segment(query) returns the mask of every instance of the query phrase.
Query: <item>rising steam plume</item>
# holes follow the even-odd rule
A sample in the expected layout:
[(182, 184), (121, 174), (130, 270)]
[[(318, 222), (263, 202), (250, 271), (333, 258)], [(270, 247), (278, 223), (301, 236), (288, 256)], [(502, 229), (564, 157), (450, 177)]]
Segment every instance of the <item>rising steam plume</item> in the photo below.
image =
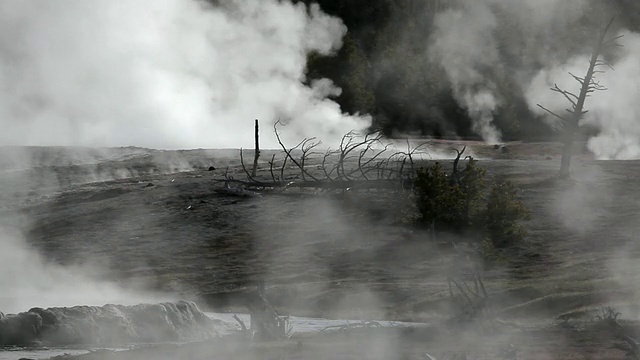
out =
[[(318, 6), (293, 5), (290, 1), (258, 0), (199, 1), (195, 0), (5, 0), (0, 5), (0, 145), (140, 146), (158, 148), (234, 148), (253, 145), (253, 118), (262, 119), (262, 148), (277, 146), (267, 124), (276, 118), (288, 123), (283, 132), (295, 137), (314, 136), (324, 140), (370, 124), (368, 117), (345, 115), (329, 97), (341, 93), (330, 80), (322, 79), (307, 85), (305, 76), (307, 55), (312, 52), (329, 56), (341, 47), (346, 28), (341, 20), (324, 14)], [(125, 290), (100, 279), (102, 267), (63, 267), (47, 262), (25, 243), (27, 225), (8, 227), (0, 221), (0, 312), (24, 311), (33, 306), (152, 302), (166, 299), (157, 295)]]
[(476, 1), (464, 2), (459, 8), (449, 10), (440, 14), (436, 19), (436, 30), (433, 35), (434, 45), (432, 55), (442, 66), (452, 86), (453, 93), (458, 103), (466, 109), (474, 124), (473, 128), (488, 143), (499, 143), (501, 135), (493, 123), (493, 115), (499, 103), (496, 92), (495, 85), (482, 71), (499, 64), (499, 54), (495, 40), (492, 35), (497, 25), (495, 17), (486, 5)]
[[(587, 99), (587, 107), (590, 111), (582, 121), (582, 125), (588, 125), (597, 129), (599, 133), (588, 141), (588, 148), (597, 158), (606, 160), (615, 159), (622, 160), (640, 158), (640, 125), (638, 121), (640, 114), (640, 106), (638, 102), (640, 95), (640, 87), (636, 81), (640, 76), (640, 64), (637, 60), (640, 56), (640, 34), (619, 30), (621, 32), (609, 34), (613, 37), (619, 34), (624, 36), (620, 41), (625, 46), (612, 62), (613, 70), (609, 69), (605, 74), (598, 74), (598, 80), (608, 90), (596, 93)], [(588, 54), (576, 56), (565, 63), (546, 69), (541, 70), (532, 81), (527, 90), (527, 96), (531, 103), (542, 102), (555, 111), (562, 111), (568, 106), (559, 98), (555, 97), (546, 90), (555, 83), (564, 88), (573, 90), (577, 89), (577, 84), (567, 73), (583, 74), (589, 59)], [(554, 118), (547, 121), (553, 122)]]
[[(268, 122), (278, 118), (290, 124), (287, 130), (296, 136), (314, 136), (325, 138), (367, 126), (371, 120), (364, 117), (343, 115), (337, 103), (327, 98), (341, 93), (329, 80), (319, 80), (305, 87), (306, 56), (312, 51), (327, 56), (340, 48), (347, 29), (340, 20), (324, 14), (319, 7), (274, 0), (236, 0), (209, 2), (194, 0), (62, 0), (58, 1), (9, 0), (0, 2), (0, 127), (0, 145), (47, 145), (140, 146), (160, 148), (217, 148), (251, 146), (253, 119), (258, 118)], [(263, 147), (275, 147), (274, 138), (265, 132)]]
[[(506, 77), (513, 78), (522, 91), (532, 111), (545, 116), (535, 104), (540, 103), (562, 113), (568, 105), (562, 97), (548, 90), (556, 83), (571, 91), (578, 91), (577, 85), (567, 72), (582, 74), (586, 71), (588, 60), (599, 24), (615, 14), (612, 3), (584, 0), (460, 0), (450, 2), (450, 7), (436, 16), (435, 30), (430, 40), (430, 57), (441, 65), (460, 105), (465, 108), (474, 122), (474, 129), (489, 143), (499, 142), (500, 133), (493, 124), (493, 118), (504, 100), (495, 80)], [(600, 132), (588, 142), (590, 150), (600, 159), (627, 159), (640, 157), (640, 128), (636, 120), (640, 110), (637, 100), (640, 90), (636, 83), (640, 70), (637, 60), (640, 56), (640, 36), (618, 28), (618, 34), (626, 34), (623, 40), (625, 47), (612, 62), (616, 70), (600, 75), (600, 80), (609, 90), (590, 97), (586, 105), (591, 111), (584, 121)]]

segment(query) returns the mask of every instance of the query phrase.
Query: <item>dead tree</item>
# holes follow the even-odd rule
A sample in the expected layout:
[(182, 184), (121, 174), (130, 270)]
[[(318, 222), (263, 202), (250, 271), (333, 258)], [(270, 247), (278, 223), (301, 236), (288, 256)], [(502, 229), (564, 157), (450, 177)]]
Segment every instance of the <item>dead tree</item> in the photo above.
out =
[(257, 118), (255, 121), (255, 149), (253, 166), (252, 171), (252, 176), (255, 177), (256, 175), (260, 153), (259, 140), (259, 122)]
[[(219, 182), (225, 183), (226, 188), (239, 187), (254, 190), (274, 190), (281, 191), (292, 188), (342, 192), (355, 189), (378, 190), (410, 189), (412, 176), (415, 172), (415, 161), (420, 155), (424, 154), (429, 143), (423, 143), (413, 146), (408, 141), (406, 151), (389, 152), (390, 144), (384, 144), (380, 134), (357, 135), (354, 131), (344, 135), (337, 149), (328, 149), (324, 154), (314, 151), (322, 143), (314, 138), (305, 138), (292, 147), (286, 147), (277, 128), (282, 125), (278, 120), (274, 125), (274, 132), (282, 151), (282, 159), (277, 161), (275, 153), (269, 162), (270, 181), (256, 175), (255, 166), (252, 172), (246, 166), (241, 148), (240, 151), (240, 163), (247, 180), (238, 180), (227, 176)], [(285, 171), (288, 168), (298, 169), (296, 173), (287, 175)], [(316, 163), (310, 167), (315, 157)]]
[(577, 134), (579, 129), (580, 121), (588, 111), (585, 107), (586, 98), (596, 91), (602, 91), (607, 89), (596, 80), (596, 74), (605, 72), (599, 68), (606, 66), (613, 69), (611, 65), (601, 57), (613, 46), (620, 46), (617, 42), (623, 35), (617, 36), (607, 39), (608, 33), (613, 23), (614, 19), (612, 18), (599, 34), (597, 42), (593, 50), (587, 71), (584, 77), (582, 77), (569, 73), (580, 85), (580, 91), (577, 95), (570, 91), (561, 88), (555, 83), (551, 90), (560, 94), (572, 105), (571, 109), (565, 109), (570, 114), (567, 116), (563, 116), (539, 104), (536, 105), (559, 120), (563, 129), (563, 146), (559, 176), (567, 179), (570, 175), (570, 166), (573, 153), (573, 143)]
[(461, 176), (458, 167), (461, 156), (463, 155), (466, 149), (465, 145), (462, 150), (453, 149), (456, 153), (457, 154), (455, 159), (453, 163), (453, 167), (451, 177), (451, 185), (460, 185), (461, 181)]
[[(260, 341), (267, 340), (275, 340), (287, 338), (291, 335), (292, 329), (288, 317), (279, 315), (278, 313), (268, 300), (266, 294), (266, 289), (264, 281), (260, 281), (257, 285), (257, 290), (255, 296), (248, 305), (251, 317), (250, 330), (252, 334), (252, 339)], [(240, 322), (243, 329), (247, 328)]]

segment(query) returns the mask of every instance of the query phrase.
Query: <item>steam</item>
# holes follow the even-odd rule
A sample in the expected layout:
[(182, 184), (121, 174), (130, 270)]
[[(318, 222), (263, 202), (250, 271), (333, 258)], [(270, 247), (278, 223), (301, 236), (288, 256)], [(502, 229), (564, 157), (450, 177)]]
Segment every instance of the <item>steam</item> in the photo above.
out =
[[(341, 92), (329, 79), (320, 80), (308, 86), (304, 85), (307, 54), (314, 52), (327, 56), (341, 47), (346, 28), (340, 20), (324, 14), (319, 7), (274, 0), (253, 1), (241, 0), (225, 1), (216, 6), (197, 0), (67, 0), (43, 3), (35, 0), (10, 0), (0, 3), (0, 125), (4, 129), (0, 137), (0, 145), (44, 145), (139, 146), (159, 148), (218, 148), (248, 146), (252, 143), (253, 119), (258, 118), (265, 122), (280, 119), (290, 124), (284, 131), (300, 136), (316, 136), (323, 139), (369, 125), (369, 118), (342, 114), (338, 104), (328, 98)], [(265, 148), (277, 145), (270, 131), (264, 131), (262, 143)]]
[[(624, 36), (620, 42), (624, 43), (624, 47), (617, 60), (612, 63), (615, 70), (609, 70), (603, 74), (598, 74), (598, 81), (608, 89), (597, 92), (587, 99), (586, 107), (590, 110), (581, 123), (598, 129), (598, 135), (589, 139), (588, 148), (599, 159), (607, 160), (614, 159), (622, 160), (640, 158), (640, 125), (637, 120), (640, 116), (640, 105), (637, 101), (640, 97), (640, 87), (636, 81), (640, 76), (640, 64), (636, 61), (640, 55), (640, 34), (621, 32)], [(527, 97), (533, 102), (543, 103), (546, 107), (563, 113), (568, 104), (554, 94), (549, 92), (548, 88), (556, 82), (562, 87), (571, 91), (578, 92), (578, 85), (567, 72), (584, 75), (589, 59), (587, 55), (573, 58), (568, 62), (549, 69), (545, 69), (539, 72), (532, 82), (527, 92)], [(546, 119), (555, 124), (554, 119)]]
[[(431, 55), (443, 68), (459, 104), (465, 108), (474, 122), (474, 129), (488, 143), (500, 142), (500, 133), (493, 123), (494, 116), (504, 102), (500, 95), (504, 90), (499, 87), (505, 74), (515, 74), (515, 82), (522, 90), (531, 110), (545, 116), (545, 121), (557, 128), (558, 122), (537, 107), (538, 103), (558, 113), (563, 113), (569, 105), (563, 97), (549, 90), (556, 83), (563, 88), (578, 94), (579, 86), (567, 72), (583, 76), (587, 68), (595, 32), (599, 31), (597, 21), (606, 17), (608, 3), (591, 3), (585, 0), (562, 1), (558, 0), (532, 1), (482, 0), (478, 1), (462, 0), (451, 8), (437, 15), (435, 31), (432, 40)], [(588, 147), (598, 159), (640, 159), (640, 127), (637, 121), (640, 111), (638, 100), (640, 89), (635, 80), (640, 76), (640, 64), (636, 61), (640, 55), (640, 35), (621, 30), (623, 48), (612, 61), (615, 71), (598, 74), (598, 80), (609, 89), (604, 92), (597, 92), (587, 99), (586, 107), (590, 110), (582, 123), (598, 130), (599, 134), (589, 140)], [(584, 26), (584, 16), (589, 17), (589, 28), (581, 31), (576, 27)]]
[(81, 266), (64, 267), (47, 262), (27, 245), (20, 232), (13, 228), (2, 226), (0, 230), (0, 243), (2, 247), (0, 254), (0, 263), (2, 267), (0, 274), (0, 311), (4, 313), (18, 313), (34, 307), (42, 307), (88, 305), (102, 306), (107, 303), (131, 305), (147, 302), (155, 302), (172, 300), (168, 296), (129, 290), (106, 281), (101, 281), (90, 275), (96, 273), (99, 269)]
[(452, 85), (454, 95), (460, 105), (466, 108), (474, 123), (474, 129), (487, 143), (499, 143), (501, 135), (498, 129), (493, 125), (493, 114), (499, 102), (496, 96), (495, 86), (482, 71), (500, 62), (496, 43), (492, 33), (496, 27), (496, 20), (494, 15), (486, 5), (476, 1), (465, 2), (461, 9), (452, 9), (438, 15), (436, 22), (436, 30), (433, 35), (434, 41), (434, 54), (437, 60), (443, 67)]
[[(505, 74), (514, 73), (518, 84), (526, 86), (539, 66), (546, 67), (550, 62), (566, 58), (568, 53), (573, 47), (572, 43), (558, 45), (557, 34), (566, 32), (572, 23), (584, 13), (587, 1), (583, 0), (562, 1), (558, 0), (533, 1), (523, 0), (460, 0), (457, 4), (437, 15), (429, 51), (431, 58), (443, 68), (447, 79), (452, 85), (453, 93), (458, 103), (466, 109), (473, 122), (474, 130), (488, 143), (500, 143), (501, 134), (494, 124), (494, 117), (504, 101), (501, 96), (500, 82), (504, 82)], [(510, 60), (504, 59), (501, 53), (509, 53)], [(553, 47), (553, 53), (548, 52)]]

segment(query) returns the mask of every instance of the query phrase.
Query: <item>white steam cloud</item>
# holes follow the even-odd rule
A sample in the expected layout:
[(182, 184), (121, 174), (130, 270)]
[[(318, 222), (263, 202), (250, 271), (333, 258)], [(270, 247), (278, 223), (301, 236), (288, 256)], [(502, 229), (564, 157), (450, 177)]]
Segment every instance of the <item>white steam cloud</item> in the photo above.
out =
[[(230, 0), (216, 6), (198, 0), (62, 0), (58, 1), (9, 0), (0, 2), (0, 127), (0, 145), (43, 145), (142, 146), (158, 148), (219, 148), (252, 145), (253, 119), (261, 119), (264, 125), (278, 118), (289, 123), (285, 131), (300, 136), (312, 135), (322, 139), (369, 125), (368, 117), (343, 115), (338, 104), (328, 98), (341, 92), (328, 79), (317, 81), (310, 86), (304, 85), (307, 54), (311, 52), (329, 55), (341, 47), (346, 28), (342, 22), (323, 13), (318, 7), (273, 0)], [(263, 131), (263, 147), (274, 147), (276, 143), (270, 131)]]
[(2, 247), (0, 254), (0, 261), (1, 266), (0, 277), (0, 311), (4, 313), (15, 313), (22, 312), (34, 307), (45, 307), (87, 305), (101, 306), (107, 303), (131, 305), (147, 302), (155, 302), (176, 300), (168, 296), (130, 290), (107, 281), (101, 281), (89, 274), (100, 272), (99, 268), (91, 268), (86, 265), (82, 265), (66, 267), (47, 262), (27, 245), (20, 232), (6, 227), (0, 227), (0, 243)]
[[(547, 115), (536, 104), (540, 104), (560, 114), (571, 105), (560, 95), (549, 90), (557, 83), (561, 88), (578, 93), (579, 85), (567, 72), (583, 76), (587, 69), (592, 43), (596, 38), (580, 32), (585, 30), (597, 34), (599, 22), (607, 21), (608, 3), (583, 0), (459, 0), (449, 9), (437, 15), (435, 32), (432, 38), (431, 56), (441, 65), (453, 87), (455, 97), (460, 105), (466, 108), (474, 122), (475, 130), (489, 143), (499, 142), (500, 134), (493, 124), (493, 117), (504, 102), (495, 80), (504, 77), (507, 69), (516, 76), (516, 83), (523, 92), (531, 110), (541, 115)], [(625, 35), (620, 41), (624, 47), (613, 61), (614, 70), (598, 75), (598, 80), (609, 90), (595, 93), (587, 99), (586, 106), (589, 111), (582, 123), (598, 130), (598, 134), (589, 140), (588, 146), (598, 159), (640, 159), (640, 104), (639, 100), (640, 90), (637, 80), (640, 76), (640, 34), (620, 30), (619, 34)], [(593, 22), (591, 29), (584, 28), (586, 15)], [(548, 115), (546, 119), (553, 125), (559, 125)], [(510, 56), (510, 60), (502, 58), (505, 53)], [(577, 28), (582, 21), (583, 29)]]
[(499, 63), (498, 49), (492, 33), (497, 25), (495, 17), (488, 7), (480, 1), (468, 1), (461, 8), (449, 10), (438, 15), (436, 22), (436, 30), (433, 35), (434, 43), (433, 54), (443, 67), (452, 85), (454, 95), (460, 105), (466, 108), (474, 123), (474, 129), (488, 143), (500, 143), (500, 133), (493, 124), (493, 114), (499, 102), (496, 96), (495, 86), (482, 71)]
[[(590, 110), (583, 120), (583, 124), (593, 126), (600, 132), (589, 140), (588, 147), (599, 159), (640, 159), (640, 102), (640, 86), (637, 81), (640, 77), (640, 64), (637, 59), (640, 58), (640, 34), (621, 32), (624, 36), (620, 41), (624, 46), (619, 58), (612, 64), (615, 70), (606, 69), (606, 73), (598, 74), (598, 81), (608, 89), (597, 92), (587, 99), (586, 108)], [(531, 83), (527, 91), (527, 98), (531, 100), (532, 109), (538, 102), (553, 110), (563, 112), (569, 105), (565, 100), (548, 90), (556, 82), (560, 87), (578, 93), (579, 85), (567, 72), (583, 76), (588, 65), (589, 56), (577, 56), (566, 63), (540, 71)], [(555, 120), (549, 118), (550, 123)]]
[[(500, 143), (501, 134), (494, 124), (494, 114), (504, 102), (495, 80), (504, 77), (506, 67), (521, 66), (517, 70), (518, 82), (525, 83), (532, 78), (530, 74), (538, 63), (546, 63), (562, 56), (545, 53), (546, 40), (552, 39), (567, 29), (568, 25), (580, 17), (584, 11), (587, 0), (544, 0), (540, 1), (520, 0), (461, 0), (456, 2), (448, 9), (437, 15), (434, 32), (431, 39), (430, 56), (443, 68), (452, 87), (454, 96), (459, 104), (466, 109), (473, 122), (474, 129), (487, 143)], [(519, 60), (520, 65), (511, 64), (500, 57), (506, 46), (508, 52)]]

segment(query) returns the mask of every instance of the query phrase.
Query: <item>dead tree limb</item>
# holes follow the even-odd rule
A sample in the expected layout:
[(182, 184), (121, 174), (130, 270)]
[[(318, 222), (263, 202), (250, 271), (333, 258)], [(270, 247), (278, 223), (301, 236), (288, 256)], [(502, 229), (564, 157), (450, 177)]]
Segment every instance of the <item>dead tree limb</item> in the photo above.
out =
[(460, 182), (459, 171), (458, 167), (461, 156), (463, 155), (466, 149), (466, 145), (460, 150), (454, 148), (453, 150), (457, 153), (455, 154), (457, 154), (455, 159), (454, 159), (452, 172), (451, 179), (451, 184), (454, 185), (458, 185)]
[(245, 324), (237, 315), (238, 314), (234, 314), (233, 317), (239, 324), (243, 333), (248, 333), (248, 329)]
[(301, 146), (304, 141), (300, 143), (295, 147), (291, 149), (287, 149), (285, 145), (282, 143), (281, 139), (277, 130), (277, 126), (282, 123), (279, 120), (275, 122), (274, 127), (274, 131), (278, 142), (281, 147), (285, 153), (286, 157), (288, 157), (301, 171), (312, 179), (317, 181), (318, 179), (311, 174), (308, 173), (304, 167), (300, 165), (297, 161), (291, 154), (292, 151), (298, 147)]
[(304, 182), (306, 180), (305, 173), (304, 168), (305, 170), (305, 164), (309, 157), (315, 153), (311, 151), (322, 143), (319, 141), (315, 141), (315, 137), (309, 138), (303, 140), (301, 147), (302, 154), (300, 163), (301, 173), (301, 177)]
[(255, 177), (256, 175), (260, 153), (259, 138), (259, 122), (257, 118), (255, 121), (255, 149), (253, 166), (252, 171), (252, 176)]
[[(426, 148), (426, 142), (413, 147), (408, 140), (406, 150), (390, 153), (391, 143), (385, 144), (380, 134), (368, 134), (361, 136), (352, 131), (342, 136), (340, 146), (335, 150), (328, 149), (322, 154), (314, 150), (322, 143), (314, 138), (305, 138), (293, 147), (285, 146), (278, 130), (279, 120), (274, 125), (274, 133), (283, 152), (281, 163), (277, 161), (275, 153), (270, 159), (269, 166), (270, 181), (259, 178), (245, 165), (243, 149), (240, 149), (240, 163), (247, 180), (236, 180), (227, 176), (222, 181), (228, 189), (231, 185), (239, 189), (284, 191), (291, 188), (330, 191), (346, 191), (354, 189), (375, 189), (404, 190), (412, 188), (411, 184), (416, 156)], [(311, 173), (309, 163), (315, 156), (323, 158), (316, 167), (323, 175)], [(286, 172), (289, 162), (294, 163), (290, 168), (296, 168), (300, 171), (289, 180)]]
[(339, 190), (362, 189), (395, 189), (399, 188), (399, 183), (394, 179), (381, 179), (359, 180), (342, 180), (326, 181), (322, 180), (292, 181), (286, 182), (278, 181), (272, 182), (246, 181), (234, 179), (223, 179), (217, 181), (222, 183), (233, 184), (247, 188), (262, 189), (283, 189), (288, 188), (311, 189)]
[(256, 183), (260, 183), (260, 181), (256, 180), (252, 175), (247, 169), (244, 162), (243, 154), (243, 150), (241, 147), (240, 151), (240, 155), (241, 165), (246, 175), (249, 180)]
[(276, 154), (273, 154), (270, 162), (269, 163), (270, 169), (269, 167), (271, 177), (273, 182), (276, 182), (277, 180), (274, 174), (273, 167), (274, 167)]

